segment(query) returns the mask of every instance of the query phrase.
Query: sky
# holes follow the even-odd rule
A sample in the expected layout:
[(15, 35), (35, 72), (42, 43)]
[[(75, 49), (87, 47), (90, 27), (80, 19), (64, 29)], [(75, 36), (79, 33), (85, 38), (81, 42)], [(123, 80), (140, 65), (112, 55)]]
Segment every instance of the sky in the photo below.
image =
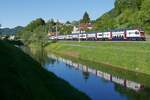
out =
[(92, 20), (96, 19), (102, 15), (106, 12), (110, 10), (114, 7), (114, 4), (115, 0), (0, 0), (0, 23), (2, 26), (3, 27), (7, 27), (12, 28), (18, 26), (26, 26), (28, 23), (37, 18), (42, 18), (47, 21), (48, 20), (52, 18), (53, 18), (56, 20), (58, 19), (59, 21), (64, 22), (69, 21), (78, 20), (82, 18), (85, 11), (86, 11), (89, 13), (90, 17)]

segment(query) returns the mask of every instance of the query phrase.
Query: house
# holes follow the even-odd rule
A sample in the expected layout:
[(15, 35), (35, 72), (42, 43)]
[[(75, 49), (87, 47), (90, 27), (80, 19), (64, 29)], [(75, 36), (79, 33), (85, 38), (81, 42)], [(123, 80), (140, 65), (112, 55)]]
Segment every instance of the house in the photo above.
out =
[(90, 23), (82, 23), (81, 22), (80, 27), (81, 28), (74, 26), (72, 33), (72, 34), (76, 33), (80, 33), (81, 30), (81, 34), (82, 33), (86, 32), (84, 31), (88, 29), (89, 30), (93, 29), (93, 25)]

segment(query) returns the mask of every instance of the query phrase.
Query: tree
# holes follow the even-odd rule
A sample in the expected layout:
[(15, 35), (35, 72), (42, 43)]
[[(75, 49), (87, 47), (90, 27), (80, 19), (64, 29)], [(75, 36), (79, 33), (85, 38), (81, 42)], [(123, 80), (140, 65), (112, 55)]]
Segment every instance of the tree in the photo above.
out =
[(70, 21), (66, 21), (66, 23), (64, 24), (70, 25), (72, 23)]
[(32, 41), (37, 43), (41, 46), (47, 45), (46, 44), (48, 40), (47, 31), (46, 33), (45, 26), (40, 25), (42, 26), (37, 27), (34, 31), (31, 37), (31, 39)]
[(39, 43), (41, 46), (45, 45), (48, 40), (47, 37), (48, 39), (47, 35), (46, 24), (44, 20), (40, 18), (37, 19), (28, 24), (22, 31), (18, 32), (17, 36), (18, 34), (18, 38), (19, 37), (22, 39), (25, 44), (35, 43)]
[(78, 26), (80, 22), (81, 21), (75, 21), (75, 20), (70, 23), (74, 26)]
[(150, 8), (149, 10), (150, 4), (150, 0), (144, 0), (143, 2), (139, 16), (139, 20), (140, 19), (142, 25), (147, 32), (150, 32)]
[(86, 11), (83, 16), (83, 20), (82, 18), (81, 23), (89, 23), (90, 22), (90, 18), (88, 13)]
[(150, 0), (116, 0), (115, 5), (115, 7), (110, 11), (106, 13), (97, 19), (94, 24), (95, 28), (95, 31), (107, 31), (107, 29), (112, 29), (129, 28), (144, 28), (147, 33), (150, 31), (150, 8), (149, 10), (150, 4)]
[(71, 33), (73, 29), (74, 28), (70, 25), (63, 25), (60, 29), (60, 34), (64, 34), (62, 35), (67, 34), (71, 34)]
[(41, 18), (37, 18), (37, 19), (28, 24), (25, 29), (26, 30), (33, 32), (34, 29), (42, 25), (45, 25), (45, 21)]

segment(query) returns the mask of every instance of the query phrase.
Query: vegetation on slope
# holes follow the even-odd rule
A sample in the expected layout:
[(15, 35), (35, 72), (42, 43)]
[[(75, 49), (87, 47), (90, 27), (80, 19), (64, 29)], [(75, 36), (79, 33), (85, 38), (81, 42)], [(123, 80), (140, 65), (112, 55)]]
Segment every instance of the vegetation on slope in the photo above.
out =
[[(22, 26), (18, 26), (14, 28), (2, 28), (0, 27), (0, 35), (14, 35), (23, 29), (23, 28)], [(0, 25), (1, 26), (1, 25)]]
[(90, 99), (69, 85), (69, 84), (62, 80), (58, 78), (53, 74), (49, 72), (42, 68), (40, 64), (24, 53), (19, 49), (5, 42), (1, 41), (0, 42), (0, 98), (3, 100), (83, 100)]
[(106, 13), (102, 16), (98, 18), (95, 22), (96, 29), (94, 30), (104, 30), (104, 31), (112, 29), (129, 28), (144, 28), (144, 29), (148, 34), (150, 31), (150, 11), (149, 6), (150, 8), (150, 0), (116, 0), (115, 5), (115, 7), (110, 11)]

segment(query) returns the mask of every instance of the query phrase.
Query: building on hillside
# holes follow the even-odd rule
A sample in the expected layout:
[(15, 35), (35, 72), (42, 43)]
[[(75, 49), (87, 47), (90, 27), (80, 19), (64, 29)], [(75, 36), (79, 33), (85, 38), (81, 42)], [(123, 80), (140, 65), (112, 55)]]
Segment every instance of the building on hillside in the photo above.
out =
[(48, 32), (48, 36), (55, 36), (56, 32)]
[(82, 23), (81, 22), (80, 27), (82, 30), (86, 30), (89, 29), (89, 30), (93, 29), (93, 25), (90, 23)]
[(85, 31), (79, 29), (78, 27), (74, 26), (73, 29), (72, 34), (77, 33), (84, 33)]
[(74, 26), (72, 33), (72, 34), (76, 33), (80, 33), (81, 30), (81, 33), (84, 33), (86, 31), (84, 30), (89, 30), (93, 29), (93, 25), (90, 23), (81, 23), (80, 26), (80, 30), (79, 28), (79, 27)]

